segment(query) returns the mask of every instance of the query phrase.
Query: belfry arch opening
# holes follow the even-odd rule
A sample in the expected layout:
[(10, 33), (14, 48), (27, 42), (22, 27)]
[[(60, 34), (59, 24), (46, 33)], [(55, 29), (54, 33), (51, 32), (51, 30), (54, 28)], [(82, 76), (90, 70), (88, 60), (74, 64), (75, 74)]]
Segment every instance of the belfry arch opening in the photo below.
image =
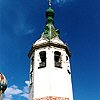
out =
[(41, 51), (39, 54), (41, 62), (39, 63), (39, 67), (37, 68), (42, 68), (46, 67), (46, 51)]
[(56, 52), (55, 50), (54, 55), (55, 67), (62, 68), (61, 65), (61, 52), (57, 51)]

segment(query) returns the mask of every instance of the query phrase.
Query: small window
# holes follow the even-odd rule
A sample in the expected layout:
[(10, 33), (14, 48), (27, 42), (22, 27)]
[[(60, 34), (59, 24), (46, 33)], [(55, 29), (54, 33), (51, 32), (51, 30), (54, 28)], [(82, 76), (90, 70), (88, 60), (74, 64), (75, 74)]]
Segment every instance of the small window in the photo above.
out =
[(66, 62), (68, 60), (68, 56), (66, 56)]
[(61, 65), (61, 53), (59, 51), (55, 51), (54, 54), (55, 67), (62, 68)]
[(39, 67), (37, 68), (42, 68), (46, 67), (46, 51), (42, 51), (39, 53), (41, 61), (39, 64)]

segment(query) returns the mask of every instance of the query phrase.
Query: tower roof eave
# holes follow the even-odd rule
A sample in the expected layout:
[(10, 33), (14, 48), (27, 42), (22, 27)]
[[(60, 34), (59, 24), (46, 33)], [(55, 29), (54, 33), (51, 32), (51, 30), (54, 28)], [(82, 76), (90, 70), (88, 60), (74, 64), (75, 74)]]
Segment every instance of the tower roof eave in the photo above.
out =
[(47, 43), (43, 43), (38, 45), (33, 45), (28, 55), (29, 59), (30, 58), (34, 51), (37, 49), (49, 46), (49, 47), (52, 46), (65, 49), (65, 50), (70, 58), (71, 56), (71, 54), (69, 49), (67, 45), (57, 44), (59, 43), (55, 44), (57, 43), (48, 42)]

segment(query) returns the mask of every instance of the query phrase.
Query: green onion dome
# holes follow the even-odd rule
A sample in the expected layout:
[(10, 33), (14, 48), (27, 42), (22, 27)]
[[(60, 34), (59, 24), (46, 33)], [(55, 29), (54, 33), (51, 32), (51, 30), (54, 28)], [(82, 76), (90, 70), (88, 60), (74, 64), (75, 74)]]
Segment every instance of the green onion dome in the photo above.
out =
[(52, 23), (53, 25), (54, 21), (54, 11), (50, 6), (46, 11), (46, 18), (47, 18), (46, 22), (47, 24)]
[(0, 75), (0, 92), (1, 90), (3, 94), (6, 89), (7, 87), (7, 81), (5, 77), (1, 72)]

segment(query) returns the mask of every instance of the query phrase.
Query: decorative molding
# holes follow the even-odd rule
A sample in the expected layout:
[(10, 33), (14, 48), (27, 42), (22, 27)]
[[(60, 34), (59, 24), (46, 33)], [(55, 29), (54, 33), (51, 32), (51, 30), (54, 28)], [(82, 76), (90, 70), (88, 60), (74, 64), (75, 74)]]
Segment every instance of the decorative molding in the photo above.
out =
[(30, 58), (32, 54), (35, 50), (36, 49), (37, 49), (49, 46), (49, 47), (52, 46), (65, 49), (67, 54), (68, 54), (69, 57), (71, 57), (71, 54), (67, 45), (58, 44), (57, 42), (57, 44), (50, 42), (46, 42), (48, 43), (44, 43), (37, 45), (33, 45), (28, 55), (29, 59)]
[(69, 98), (62, 97), (50, 96), (46, 96), (48, 97), (36, 98), (32, 100), (69, 100)]

